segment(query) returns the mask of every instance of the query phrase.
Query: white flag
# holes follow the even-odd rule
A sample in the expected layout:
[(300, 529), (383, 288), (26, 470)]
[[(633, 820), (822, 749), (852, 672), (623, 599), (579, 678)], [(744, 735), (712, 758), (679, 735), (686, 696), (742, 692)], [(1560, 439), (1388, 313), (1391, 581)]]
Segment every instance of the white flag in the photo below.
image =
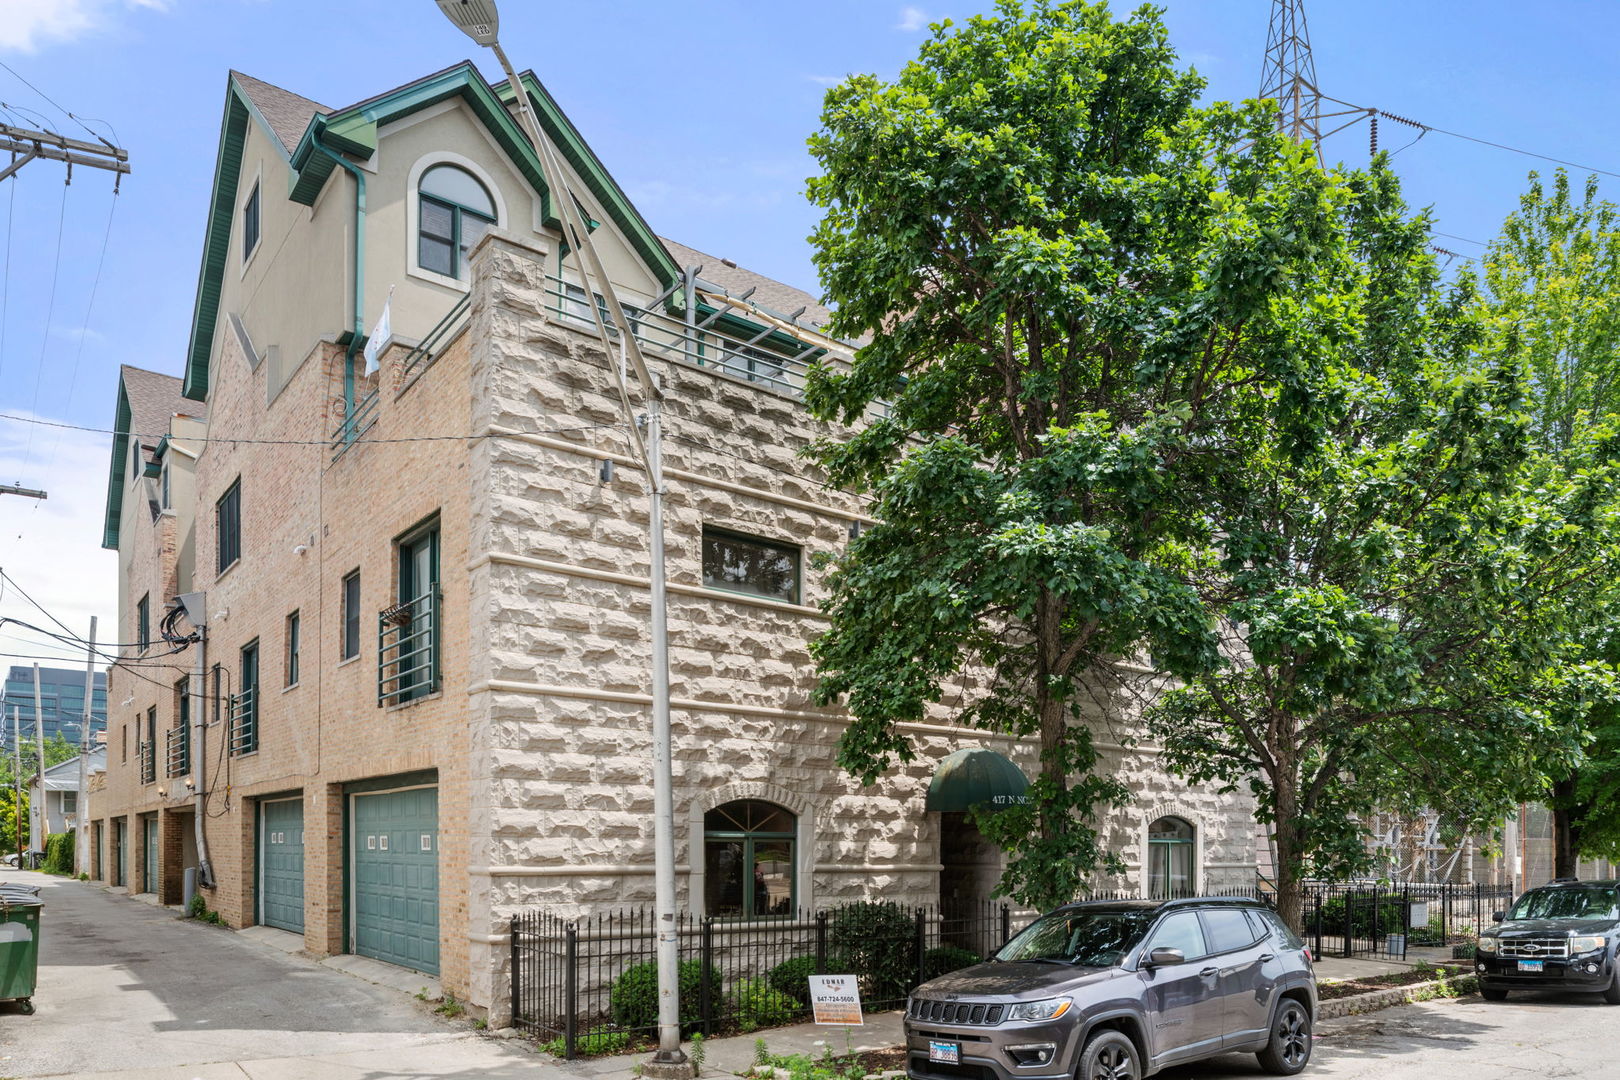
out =
[(393, 287), (391, 286), (381, 314), (364, 348), (365, 367), (364, 372), (368, 376), (378, 371), (380, 364), (380, 355), (387, 347), (391, 339), (391, 325), (390, 310)]

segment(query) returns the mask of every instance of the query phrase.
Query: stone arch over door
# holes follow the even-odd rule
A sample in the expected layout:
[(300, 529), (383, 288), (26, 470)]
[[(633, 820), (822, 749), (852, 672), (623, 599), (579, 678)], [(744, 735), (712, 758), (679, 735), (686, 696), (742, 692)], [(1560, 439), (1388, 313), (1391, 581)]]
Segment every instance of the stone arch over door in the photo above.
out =
[(1202, 894), (1206, 891), (1208, 878), (1206, 865), (1207, 827), (1205, 816), (1188, 805), (1173, 801), (1157, 804), (1144, 812), (1137, 825), (1138, 886), (1143, 896), (1149, 895), (1151, 866), (1149, 835), (1151, 825), (1163, 817), (1180, 818), (1193, 828), (1193, 862), (1191, 883), (1194, 894)]
[(795, 815), (797, 834), (795, 838), (795, 874), (796, 906), (803, 911), (813, 909), (815, 824), (817, 807), (811, 800), (795, 791), (767, 781), (741, 781), (706, 790), (691, 800), (687, 823), (688, 879), (689, 910), (698, 918), (706, 915), (705, 817), (708, 811), (727, 803), (740, 800), (760, 800), (781, 806)]

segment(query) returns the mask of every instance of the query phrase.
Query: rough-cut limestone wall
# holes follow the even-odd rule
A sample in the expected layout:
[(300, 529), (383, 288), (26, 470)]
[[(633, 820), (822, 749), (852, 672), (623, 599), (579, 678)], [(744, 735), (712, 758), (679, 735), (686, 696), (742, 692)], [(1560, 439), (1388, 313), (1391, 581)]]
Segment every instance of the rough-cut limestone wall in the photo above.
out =
[[(519, 238), (493, 231), (475, 251), (470, 341), (474, 428), (529, 433), (530, 437), (485, 440), (472, 455), (471, 578), (473, 775), (488, 775), (487, 804), (474, 800), (488, 846), (474, 851), (474, 936), (481, 911), (495, 936), (515, 909), (539, 904), (564, 915), (653, 898), (647, 498), (608, 367), (590, 328), (560, 319), (542, 301), (541, 252)], [(946, 707), (928, 724), (913, 727), (919, 757), (864, 790), (835, 764), (842, 715), (809, 705), (815, 674), (807, 645), (827, 624), (813, 606), (824, 594), (812, 555), (841, 550), (864, 501), (822, 486), (820, 472), (796, 455), (807, 442), (831, 431), (783, 394), (705, 369), (648, 356), (666, 388), (666, 526), (678, 844), (682, 903), (700, 892), (702, 813), (731, 798), (767, 798), (797, 813), (800, 821), (798, 900), (802, 907), (871, 896), (919, 904), (938, 900), (938, 817), (922, 807), (938, 759), (965, 746), (986, 745), (1009, 755), (1032, 777), (1039, 769), (1033, 742), (951, 728)], [(1192, 792), (1162, 773), (1152, 750), (1122, 750), (1108, 726), (1127, 727), (1124, 695), (1094, 711), (1108, 763), (1138, 795), (1135, 806), (1110, 814), (1110, 840), (1133, 868), (1142, 860), (1147, 822), (1162, 812), (1182, 812), (1200, 828), (1212, 889), (1252, 881), (1253, 816), (1247, 798)], [(699, 542), (704, 524), (798, 544), (803, 550), (803, 605), (787, 605), (703, 588)], [(615, 460), (613, 479), (601, 480), (600, 462)], [(490, 968), (505, 962), (491, 945)]]

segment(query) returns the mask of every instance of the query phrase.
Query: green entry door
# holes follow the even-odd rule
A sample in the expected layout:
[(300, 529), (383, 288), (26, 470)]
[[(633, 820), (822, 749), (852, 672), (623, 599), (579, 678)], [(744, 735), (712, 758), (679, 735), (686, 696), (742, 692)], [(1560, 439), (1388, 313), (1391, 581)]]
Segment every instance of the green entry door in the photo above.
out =
[(154, 815), (144, 818), (144, 877), (142, 891), (148, 893), (158, 893), (158, 821)]
[(260, 884), (261, 921), (266, 925), (301, 934), (304, 930), (304, 857), (302, 800), (295, 798), (261, 803), (260, 858), (261, 877)]
[(353, 949), (356, 953), (428, 973), (439, 971), (437, 788), (425, 787), (400, 791), (353, 795), (351, 824), (353, 887)]
[(120, 818), (115, 820), (114, 829), (115, 838), (114, 843), (113, 876), (111, 883), (115, 886), (126, 886), (127, 848), (127, 819)]

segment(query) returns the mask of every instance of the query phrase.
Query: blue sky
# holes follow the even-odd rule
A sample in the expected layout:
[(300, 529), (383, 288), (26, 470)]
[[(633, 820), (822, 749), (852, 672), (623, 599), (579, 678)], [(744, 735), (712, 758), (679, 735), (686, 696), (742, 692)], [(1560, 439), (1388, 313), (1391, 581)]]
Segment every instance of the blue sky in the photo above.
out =
[[(0, 231), (11, 203), (9, 283), (0, 340), (0, 413), (26, 412), (104, 428), (111, 423), (119, 362), (178, 374), (192, 306), (227, 68), (232, 67), (338, 107), (471, 56), (490, 74), (494, 66), (423, 0), (0, 0), (0, 59), (67, 109), (109, 123), (133, 160), (108, 234), (111, 176), (77, 168), (64, 205), (63, 167), (34, 162), (0, 187)], [(813, 165), (805, 150), (826, 84), (854, 71), (891, 76), (914, 54), (930, 20), (967, 17), (986, 5), (858, 0), (707, 6), (623, 2), (574, 5), (505, 0), (502, 38), (517, 65), (534, 68), (658, 232), (817, 292), (806, 238), (816, 218), (801, 192)], [(1603, 0), (1393, 2), (1385, 0), (1307, 0), (1319, 78), (1325, 92), (1441, 127), (1620, 172), (1609, 104), (1617, 100), (1612, 45), (1620, 28), (1620, 6)], [(0, 421), (0, 479), (52, 489), (45, 507), (0, 496), (0, 565), (75, 620), (101, 608), (92, 593), (109, 585), (113, 556), (98, 551), (105, 437), (64, 435)], [(1487, 241), (1513, 206), (1529, 169), (1549, 165), (1432, 133), (1395, 158), (1414, 205), (1434, 205), (1444, 232)], [(1210, 98), (1250, 97), (1258, 86), (1269, 0), (1167, 0), (1165, 16), (1182, 57), (1210, 80)], [(0, 102), (37, 111), (69, 135), (79, 130), (14, 76), (0, 69)], [(1366, 163), (1367, 131), (1363, 124), (1329, 142), (1330, 157)], [(85, 318), (103, 237), (109, 245), (93, 311)], [(1381, 143), (1396, 148), (1417, 133), (1385, 123)], [(1478, 245), (1442, 238), (1439, 243), (1468, 255)], [(12, 614), (13, 598), (0, 596), (0, 613)]]

